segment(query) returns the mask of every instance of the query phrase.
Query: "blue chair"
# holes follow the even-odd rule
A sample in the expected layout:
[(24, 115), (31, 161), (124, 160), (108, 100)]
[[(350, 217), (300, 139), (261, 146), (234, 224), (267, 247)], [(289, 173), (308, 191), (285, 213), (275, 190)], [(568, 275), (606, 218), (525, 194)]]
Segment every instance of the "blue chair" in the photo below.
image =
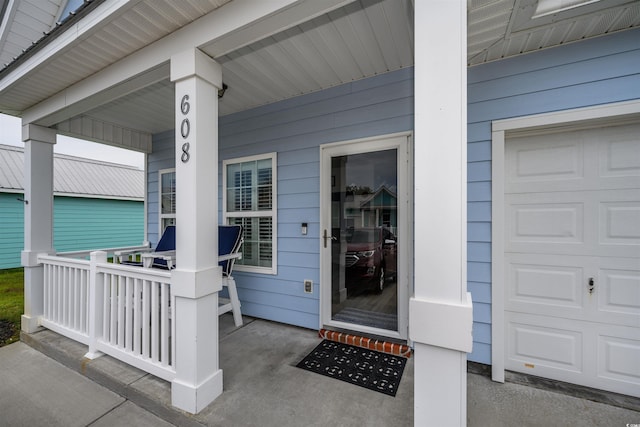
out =
[[(138, 261), (138, 255), (142, 255), (144, 253), (154, 253), (170, 251), (175, 251), (176, 244), (175, 233), (176, 233), (175, 226), (171, 225), (167, 226), (155, 249), (150, 249), (142, 251), (138, 250), (134, 251), (119, 251), (114, 253), (115, 256), (118, 263), (126, 265), (143, 266), (142, 260)], [(168, 269), (172, 268), (171, 262), (163, 258), (154, 258), (153, 261), (152, 266), (157, 268)]]
[[(238, 225), (219, 225), (218, 232), (218, 256), (219, 264), (222, 268), (222, 285), (227, 288), (229, 298), (220, 297), (218, 311), (219, 316), (232, 310), (235, 325), (239, 327), (243, 324), (236, 284), (232, 274), (233, 268), (236, 260), (242, 257), (240, 250), (243, 243), (243, 227)], [(116, 252), (117, 261), (122, 264), (140, 266), (146, 265), (152, 267), (172, 270), (175, 266), (176, 231), (175, 226), (168, 226), (165, 230), (153, 253), (149, 250), (144, 253), (136, 252)], [(138, 253), (147, 262), (137, 262)], [(129, 259), (123, 259), (126, 254)]]
[(219, 264), (222, 268), (222, 285), (227, 288), (229, 297), (228, 299), (220, 297), (219, 300), (223, 304), (219, 304), (218, 311), (219, 316), (232, 310), (236, 327), (242, 326), (243, 322), (240, 309), (240, 302), (237, 293), (236, 283), (232, 275), (233, 267), (237, 259), (241, 258), (242, 254), (240, 251), (243, 241), (243, 230), (241, 226), (237, 225), (220, 225), (218, 229), (218, 256)]

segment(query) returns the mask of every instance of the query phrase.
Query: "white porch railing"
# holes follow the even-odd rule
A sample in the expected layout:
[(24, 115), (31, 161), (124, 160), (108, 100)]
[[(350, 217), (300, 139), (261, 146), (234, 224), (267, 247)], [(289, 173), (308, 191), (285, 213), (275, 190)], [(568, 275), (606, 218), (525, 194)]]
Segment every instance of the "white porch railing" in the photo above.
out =
[(174, 359), (174, 324), (171, 320), (171, 307), (175, 305), (171, 292), (171, 274), (166, 271), (107, 263), (107, 252), (97, 251), (90, 254), (90, 261), (56, 256), (40, 255), (37, 260), (44, 265), (44, 309), (40, 324), (56, 332), (90, 346), (86, 357), (93, 358), (103, 353), (171, 382), (175, 378)]
[(89, 341), (89, 280), (90, 262), (85, 260), (66, 258), (44, 255), (39, 255), (38, 260), (44, 265), (44, 298), (43, 315), (40, 320), (40, 324), (56, 332), (88, 345)]

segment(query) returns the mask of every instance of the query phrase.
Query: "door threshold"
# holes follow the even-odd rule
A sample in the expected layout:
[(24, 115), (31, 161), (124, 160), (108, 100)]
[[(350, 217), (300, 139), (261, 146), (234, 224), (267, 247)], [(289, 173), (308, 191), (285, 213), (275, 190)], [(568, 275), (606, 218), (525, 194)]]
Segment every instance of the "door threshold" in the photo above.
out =
[(349, 332), (344, 332), (324, 329), (320, 329), (319, 334), (320, 338), (368, 349), (389, 354), (408, 358), (411, 357), (412, 349), (404, 342), (396, 342), (385, 337), (375, 338), (356, 335)]

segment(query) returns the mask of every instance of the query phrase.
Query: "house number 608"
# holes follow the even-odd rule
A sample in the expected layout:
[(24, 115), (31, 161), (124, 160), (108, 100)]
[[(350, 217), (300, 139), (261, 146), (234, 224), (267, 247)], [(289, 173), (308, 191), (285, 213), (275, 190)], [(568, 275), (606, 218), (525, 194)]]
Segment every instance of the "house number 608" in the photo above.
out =
[[(181, 135), (183, 139), (187, 139), (190, 133), (190, 124), (189, 119), (185, 117), (182, 121), (180, 127)], [(189, 95), (184, 95), (181, 101), (180, 109), (183, 115), (185, 116), (189, 113), (190, 109), (189, 99)], [(190, 146), (189, 142), (184, 142), (182, 145), (182, 150), (181, 161), (186, 164), (190, 158), (189, 150)]]

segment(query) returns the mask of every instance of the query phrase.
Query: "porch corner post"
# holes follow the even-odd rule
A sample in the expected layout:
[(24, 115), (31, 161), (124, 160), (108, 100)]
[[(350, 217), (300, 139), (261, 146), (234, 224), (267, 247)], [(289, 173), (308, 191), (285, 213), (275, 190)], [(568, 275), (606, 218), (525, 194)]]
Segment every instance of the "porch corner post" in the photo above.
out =
[(415, 2), (415, 89), (414, 93), (415, 153), (416, 162), (414, 196), (415, 217), (422, 220), (415, 223), (415, 261), (414, 274), (415, 292), (410, 301), (409, 317), (410, 335), (415, 347), (414, 410), (414, 425), (419, 426), (465, 426), (467, 421), (467, 386), (466, 353), (472, 349), (472, 302), (466, 287), (466, 143), (467, 123), (466, 12), (467, 0), (426, 0)]
[(172, 383), (172, 405), (191, 413), (198, 413), (223, 392), (222, 372), (219, 368), (218, 312), (218, 293), (222, 287), (222, 273), (217, 261), (218, 243), (218, 202), (218, 91), (222, 86), (221, 66), (196, 48), (192, 48), (171, 57), (171, 81), (175, 83), (175, 106), (176, 218), (176, 269), (172, 271), (171, 284), (175, 302), (174, 318), (175, 326), (175, 364), (176, 376)]
[(44, 276), (43, 267), (37, 259), (39, 253), (53, 253), (53, 147), (56, 142), (56, 130), (28, 123), (22, 125), (22, 138), (25, 143), (24, 162), (24, 249), (21, 253), (21, 263), (24, 268), (24, 313), (21, 318), (21, 330), (28, 333), (35, 332), (39, 327), (39, 318), (44, 312)]

